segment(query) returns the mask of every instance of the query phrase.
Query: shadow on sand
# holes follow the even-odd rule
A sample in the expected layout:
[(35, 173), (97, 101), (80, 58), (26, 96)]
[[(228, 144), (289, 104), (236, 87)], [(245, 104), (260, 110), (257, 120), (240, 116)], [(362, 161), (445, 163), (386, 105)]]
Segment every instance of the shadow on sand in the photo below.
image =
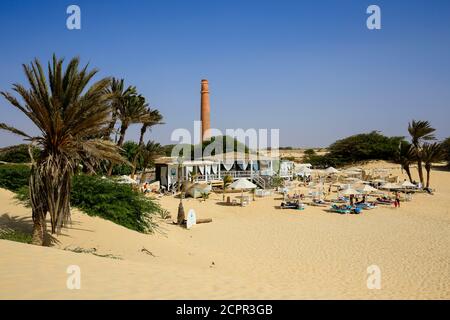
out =
[[(24, 233), (31, 234), (33, 229), (33, 222), (31, 217), (24, 217), (14, 216), (8, 213), (3, 213), (0, 217), (0, 230), (7, 231), (20, 232)], [(47, 232), (46, 238), (44, 240), (44, 246), (50, 246), (55, 245), (61, 243), (54, 236)]]

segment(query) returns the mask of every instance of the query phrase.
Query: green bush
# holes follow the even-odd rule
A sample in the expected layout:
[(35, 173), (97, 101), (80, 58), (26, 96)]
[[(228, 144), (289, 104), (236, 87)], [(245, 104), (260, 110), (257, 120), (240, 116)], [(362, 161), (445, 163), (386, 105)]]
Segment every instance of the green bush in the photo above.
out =
[[(120, 184), (108, 179), (103, 179), (97, 176), (77, 175), (73, 179), (71, 198), (71, 205), (79, 208), (89, 215), (94, 216), (98, 216), (123, 226), (127, 228), (141, 232), (152, 232), (156, 226), (152, 219), (153, 214), (161, 214), (161, 210), (160, 206), (147, 198), (141, 193), (132, 189), (131, 185)], [(30, 167), (23, 165), (0, 165), (0, 187), (10, 190), (16, 193), (16, 199), (25, 203), (25, 205), (29, 205), (29, 193), (28, 182), (30, 174)]]
[(0, 239), (5, 240), (13, 241), (30, 244), (32, 240), (32, 235), (21, 231), (15, 230), (11, 230), (1, 231), (0, 229)]
[(0, 188), (4, 188), (15, 192), (24, 186), (27, 186), (30, 175), (30, 167), (25, 165), (5, 164), (0, 164)]
[[(28, 145), (26, 144), (19, 144), (21, 145), (17, 145), (4, 148), (0, 149), (0, 161), (8, 162), (13, 163), (27, 163), (31, 162), (30, 155), (29, 157)], [(33, 147), (32, 150), (34, 158), (39, 156), (40, 149)]]
[(153, 215), (160, 213), (161, 209), (158, 205), (139, 192), (132, 189), (130, 185), (116, 183), (110, 180), (94, 176), (79, 175), (74, 177), (71, 198), (71, 205), (80, 208), (89, 215), (101, 217), (130, 229), (145, 233), (154, 231), (156, 226), (152, 219)]
[(15, 198), (25, 206), (27, 207), (31, 207), (31, 204), (29, 194), (29, 187), (30, 186), (27, 185), (23, 186), (14, 191), (15, 193)]
[(394, 160), (403, 137), (388, 137), (381, 134), (378, 132), (374, 131), (369, 133), (355, 135), (336, 141), (329, 147), (327, 155), (319, 156), (315, 154), (310, 154), (305, 157), (304, 162), (310, 163), (316, 167), (323, 167), (332, 166), (336, 167), (357, 162), (371, 160)]
[(444, 160), (447, 161), (448, 165), (450, 165), (450, 138), (446, 138), (442, 143), (444, 154)]

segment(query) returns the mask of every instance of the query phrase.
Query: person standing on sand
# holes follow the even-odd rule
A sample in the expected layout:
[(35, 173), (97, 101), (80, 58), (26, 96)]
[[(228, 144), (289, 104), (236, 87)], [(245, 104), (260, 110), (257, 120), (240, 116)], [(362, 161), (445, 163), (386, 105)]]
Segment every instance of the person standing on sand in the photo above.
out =
[(395, 194), (395, 203), (394, 201), (395, 208), (400, 208), (400, 199), (399, 194), (397, 191)]

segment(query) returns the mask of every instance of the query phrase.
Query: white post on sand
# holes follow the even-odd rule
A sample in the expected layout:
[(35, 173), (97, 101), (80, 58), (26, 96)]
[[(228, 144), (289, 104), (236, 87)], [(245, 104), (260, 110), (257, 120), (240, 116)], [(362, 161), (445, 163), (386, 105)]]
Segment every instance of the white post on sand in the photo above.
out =
[(251, 159), (249, 163), (250, 163), (250, 176), (252, 180), (253, 178), (253, 162)]
[(194, 225), (196, 224), (196, 214), (194, 210), (195, 209), (190, 209), (188, 213), (186, 224), (186, 228), (189, 229)]

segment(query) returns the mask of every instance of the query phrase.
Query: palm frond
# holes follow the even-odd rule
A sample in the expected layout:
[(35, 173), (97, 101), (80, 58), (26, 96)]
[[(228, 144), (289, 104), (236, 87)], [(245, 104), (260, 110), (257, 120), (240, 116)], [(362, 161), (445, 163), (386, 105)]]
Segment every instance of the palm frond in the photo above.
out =
[(3, 130), (8, 131), (17, 135), (18, 135), (31, 139), (31, 136), (30, 136), (22, 131), (13, 127), (10, 126), (4, 123), (0, 123), (0, 130)]

